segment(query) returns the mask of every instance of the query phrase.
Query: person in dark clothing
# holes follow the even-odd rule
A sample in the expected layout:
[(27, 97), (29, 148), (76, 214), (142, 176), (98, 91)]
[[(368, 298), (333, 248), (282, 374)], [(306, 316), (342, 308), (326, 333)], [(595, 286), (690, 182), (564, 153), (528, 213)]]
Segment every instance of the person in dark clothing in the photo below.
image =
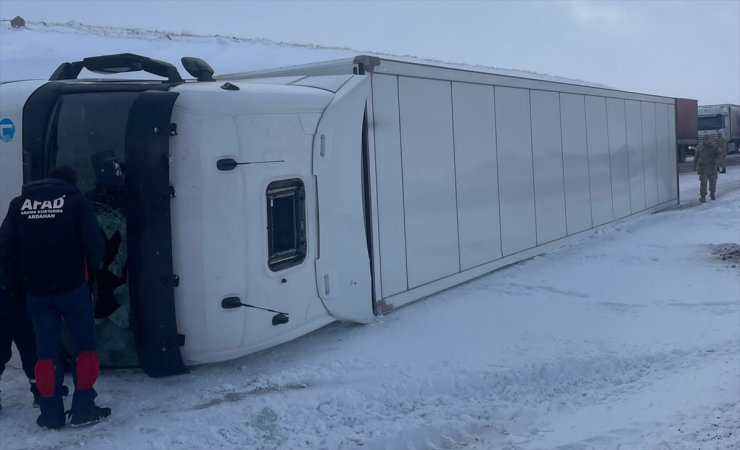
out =
[(34, 398), (33, 404), (37, 408), (39, 396), (34, 373), (36, 361), (36, 354), (35, 337), (32, 324), (26, 308), (22, 290), (17, 276), (13, 268), (14, 257), (7, 256), (10, 264), (0, 270), (0, 378), (2, 378), (5, 368), (12, 355), (12, 344), (14, 340), (20, 355), (23, 369), (30, 383), (30, 389)]
[[(9, 256), (0, 256), (0, 260), (11, 262), (0, 266), (0, 378), (2, 378), (6, 365), (12, 356), (12, 344), (15, 343), (20, 355), (23, 370), (30, 383), (30, 390), (33, 396), (33, 406), (38, 408), (40, 395), (36, 385), (34, 370), (37, 359), (34, 328), (27, 310), (25, 297), (17, 268), (17, 259), (15, 255)], [(62, 395), (66, 396), (68, 392), (67, 386), (62, 386)], [(0, 242), (0, 247), (9, 250), (13, 247), (9, 245), (3, 246)], [(0, 402), (0, 410), (3, 406)]]
[(60, 332), (63, 319), (72, 336), (77, 352), (75, 356), (73, 375), (75, 389), (70, 412), (72, 426), (90, 424), (110, 415), (110, 409), (95, 405), (96, 392), (93, 387), (99, 372), (91, 292), (88, 284), (90, 276), (99, 265), (103, 249), (102, 237), (90, 204), (76, 188), (76, 173), (70, 167), (58, 167), (49, 172), (48, 178), (29, 183), (23, 187), (22, 194), (11, 201), (7, 215), (0, 230), (0, 244), (13, 246), (8, 252), (17, 255), (19, 270), (27, 296), (27, 306), (36, 334), (38, 360), (34, 370), (40, 397), (39, 402), (41, 413), (36, 424), (48, 428), (61, 428), (66, 424), (62, 392), (63, 372), (60, 351)]

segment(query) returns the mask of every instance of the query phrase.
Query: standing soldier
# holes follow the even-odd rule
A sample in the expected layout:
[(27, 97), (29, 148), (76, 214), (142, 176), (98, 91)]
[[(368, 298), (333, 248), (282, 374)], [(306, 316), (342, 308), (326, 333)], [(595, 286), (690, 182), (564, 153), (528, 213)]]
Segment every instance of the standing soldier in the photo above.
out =
[(60, 332), (63, 319), (72, 337), (78, 353), (75, 358), (73, 374), (75, 389), (72, 401), (70, 425), (77, 426), (93, 423), (110, 415), (110, 408), (100, 408), (93, 402), (97, 394), (93, 387), (99, 373), (92, 300), (88, 283), (91, 271), (98, 267), (103, 251), (102, 237), (90, 204), (76, 188), (76, 173), (70, 167), (58, 167), (49, 172), (48, 178), (30, 183), (23, 187), (22, 194), (11, 201), (7, 216), (0, 231), (0, 254), (17, 254), (18, 266), (27, 295), (27, 307), (36, 332), (37, 356), (35, 371), (41, 411), (36, 423), (42, 427), (56, 429), (65, 426), (65, 414), (62, 396), (63, 369), (60, 352)]
[(700, 202), (706, 202), (707, 186), (708, 181), (711, 200), (716, 200), (716, 185), (718, 174), (718, 169), (719, 151), (716, 145), (711, 143), (707, 134), (703, 136), (702, 142), (697, 148), (695, 154), (693, 168), (699, 174), (700, 182)]
[(726, 164), (727, 144), (726, 140), (722, 136), (721, 132), (717, 132), (716, 137), (716, 143), (720, 154), (718, 164), (719, 170), (720, 168), (720, 173), (726, 173)]

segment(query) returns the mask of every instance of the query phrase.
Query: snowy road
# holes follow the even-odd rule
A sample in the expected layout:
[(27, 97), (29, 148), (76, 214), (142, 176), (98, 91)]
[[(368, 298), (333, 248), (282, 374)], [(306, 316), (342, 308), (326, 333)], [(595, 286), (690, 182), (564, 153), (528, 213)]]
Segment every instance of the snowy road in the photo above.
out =
[(740, 271), (712, 258), (708, 245), (740, 241), (740, 166), (720, 179), (720, 201), (700, 205), (694, 200), (695, 176), (681, 176), (684, 206), (604, 229), (591, 238), (489, 275), (401, 309), (366, 326), (336, 324), (278, 348), (232, 362), (194, 368), (192, 374), (160, 380), (150, 379), (136, 370), (106, 371), (99, 380), (100, 403), (113, 407), (113, 418), (92, 428), (54, 432), (38, 430), (21, 370), (10, 368), (3, 381), (3, 406), (0, 424), (3, 448), (230, 448), (444, 448), (581, 449), (600, 448), (731, 449), (740, 445)]

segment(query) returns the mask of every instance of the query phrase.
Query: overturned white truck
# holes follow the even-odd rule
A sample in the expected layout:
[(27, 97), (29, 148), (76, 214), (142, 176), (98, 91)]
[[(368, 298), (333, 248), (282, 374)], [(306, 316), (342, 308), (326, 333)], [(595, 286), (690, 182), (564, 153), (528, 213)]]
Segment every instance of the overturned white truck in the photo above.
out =
[[(218, 76), (201, 60), (183, 57), (183, 66), (197, 79), (184, 81), (171, 64), (125, 53), (62, 64), (48, 81), (7, 82), (0, 87), (0, 206), (4, 212), (24, 182), (41, 178), (55, 165), (67, 164), (78, 170), (80, 188), (105, 215), (107, 240), (117, 240), (117, 250), (107, 256), (111, 274), (99, 275), (96, 312), (100, 318), (121, 308), (112, 292), (128, 287), (132, 344), (143, 368), (153, 377), (182, 373), (188, 365), (231, 359), (286, 342), (336, 320), (366, 322), (397, 307), (545, 251), (617, 220), (678, 204), (674, 99), (567, 83), (501, 75), (476, 68), (446, 67), (365, 56), (265, 72)], [(168, 78), (164, 81), (77, 79), (83, 68), (98, 72), (146, 71)], [(125, 174), (122, 185), (106, 181), (105, 157), (120, 162)], [(240, 307), (247, 303), (273, 312)]]

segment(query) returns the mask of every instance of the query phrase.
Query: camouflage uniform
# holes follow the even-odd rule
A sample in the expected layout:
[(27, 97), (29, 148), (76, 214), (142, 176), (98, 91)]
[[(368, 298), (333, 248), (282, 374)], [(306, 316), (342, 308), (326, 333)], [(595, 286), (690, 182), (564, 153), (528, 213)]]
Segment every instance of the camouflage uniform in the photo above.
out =
[(727, 151), (727, 143), (725, 139), (719, 133), (717, 134), (716, 143), (719, 151), (719, 155), (718, 166), (721, 172), (722, 173), (726, 173), (726, 162), (725, 162)]
[(715, 144), (709, 142), (706, 136), (702, 143), (697, 147), (694, 159), (694, 170), (699, 174), (700, 180), (700, 201), (706, 201), (707, 187), (707, 181), (709, 184), (710, 199), (715, 200), (715, 197), (718, 167), (718, 163), (720, 156), (720, 152), (718, 148)]

